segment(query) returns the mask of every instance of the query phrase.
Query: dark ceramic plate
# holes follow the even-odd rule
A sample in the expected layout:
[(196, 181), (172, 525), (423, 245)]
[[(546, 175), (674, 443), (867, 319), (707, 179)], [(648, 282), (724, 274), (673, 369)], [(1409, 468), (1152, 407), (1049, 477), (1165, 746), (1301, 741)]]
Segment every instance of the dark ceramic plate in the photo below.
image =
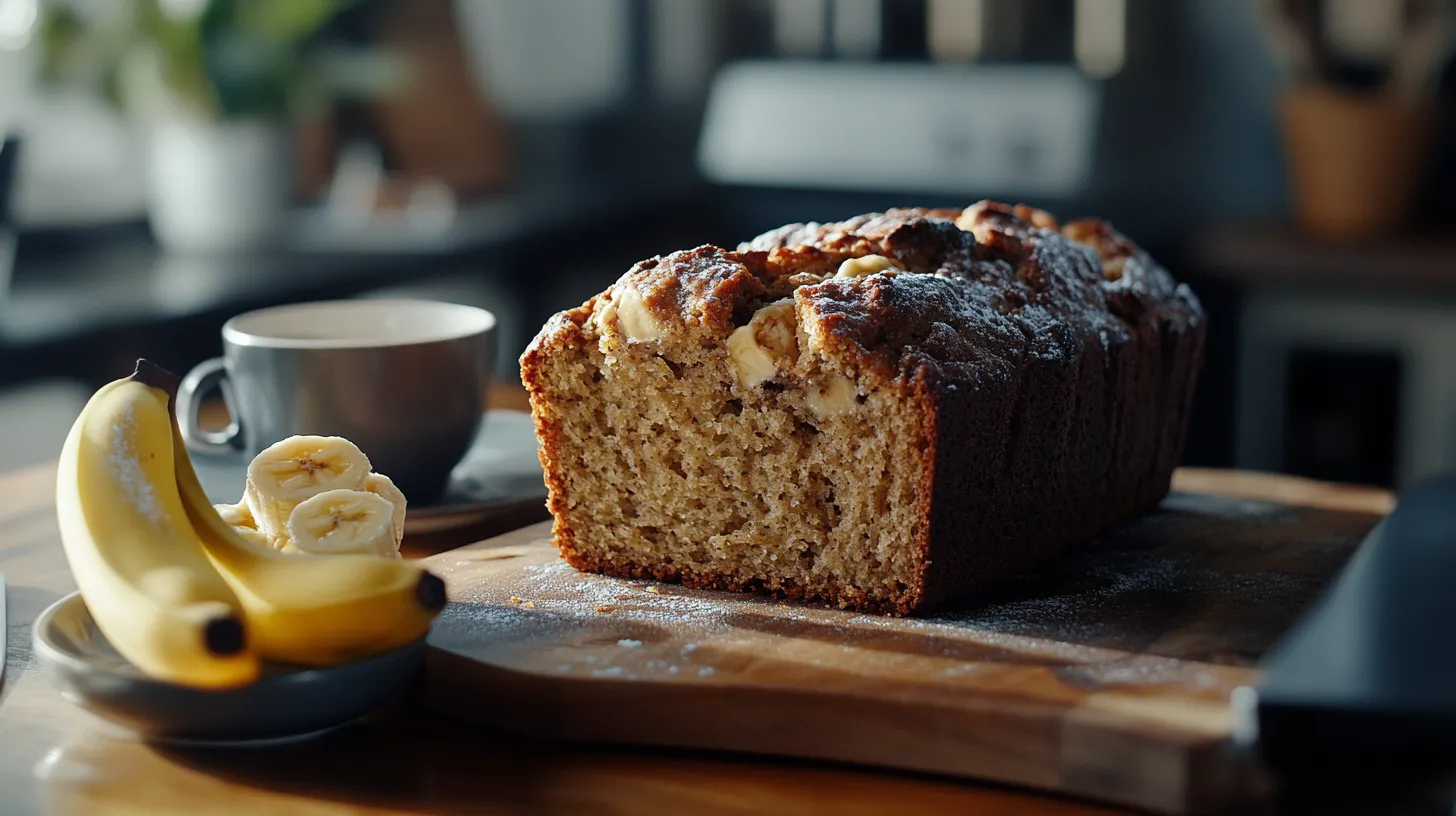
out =
[(406, 688), (421, 667), (425, 646), (424, 639), (371, 658), (321, 670), (268, 664), (261, 679), (245, 687), (221, 691), (191, 689), (148, 678), (116, 652), (97, 627), (79, 593), (72, 593), (47, 608), (36, 620), (33, 631), (34, 653), (43, 672), (67, 699), (101, 717), (157, 740), (231, 743), (281, 739), (315, 734), (360, 718)]
[[(545, 505), (546, 493), (537, 451), (537, 444), (530, 415), (519, 411), (495, 410), (486, 412), (486, 419), (471, 449), (453, 471), (445, 496), (434, 502), (422, 502), (410, 497), (406, 517), (406, 533), (411, 535), (436, 532), (466, 526), (501, 508), (529, 502)], [(235, 503), (242, 497), (249, 459), (241, 454), (234, 457), (216, 458), (192, 453), (192, 460), (209, 498), (216, 504)]]

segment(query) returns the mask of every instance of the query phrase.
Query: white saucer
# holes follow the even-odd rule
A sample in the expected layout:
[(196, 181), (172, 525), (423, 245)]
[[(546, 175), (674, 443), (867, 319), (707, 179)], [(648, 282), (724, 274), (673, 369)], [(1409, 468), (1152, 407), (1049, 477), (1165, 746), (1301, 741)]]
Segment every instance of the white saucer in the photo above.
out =
[[(440, 532), (466, 526), (496, 511), (534, 503), (545, 504), (546, 491), (537, 453), (537, 444), (530, 415), (521, 411), (493, 410), (487, 412), (481, 431), (471, 449), (453, 472), (444, 497), (438, 502), (427, 504), (410, 501), (406, 516), (406, 535)], [(200, 480), (214, 503), (236, 503), (243, 494), (248, 458), (242, 455), (224, 458), (200, 456), (194, 453), (192, 459)]]

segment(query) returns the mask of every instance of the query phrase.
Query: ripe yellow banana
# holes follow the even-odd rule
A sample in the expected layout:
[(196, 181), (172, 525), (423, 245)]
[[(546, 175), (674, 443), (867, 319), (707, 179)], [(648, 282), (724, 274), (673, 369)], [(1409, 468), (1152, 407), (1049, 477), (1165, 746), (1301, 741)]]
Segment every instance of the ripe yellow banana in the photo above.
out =
[(179, 495), (174, 464), (175, 437), (167, 392), (146, 385), (133, 377), (105, 385), (90, 399), (68, 435), (61, 454), (56, 493), (59, 526), (68, 564), (98, 627), (118, 652), (148, 676), (183, 685), (204, 688), (225, 688), (251, 683), (259, 674), (259, 662), (249, 647), (241, 602), (206, 555)]
[[(207, 553), (241, 601), (254, 649), (265, 658), (302, 665), (326, 666), (374, 655), (423, 637), (446, 601), (444, 582), (414, 563), (368, 555), (289, 555), (248, 542), (220, 517), (205, 493), (182, 444), (174, 416), (175, 468), (183, 505)], [(151, 364), (139, 364), (139, 372), (155, 385), (174, 392), (177, 377)]]

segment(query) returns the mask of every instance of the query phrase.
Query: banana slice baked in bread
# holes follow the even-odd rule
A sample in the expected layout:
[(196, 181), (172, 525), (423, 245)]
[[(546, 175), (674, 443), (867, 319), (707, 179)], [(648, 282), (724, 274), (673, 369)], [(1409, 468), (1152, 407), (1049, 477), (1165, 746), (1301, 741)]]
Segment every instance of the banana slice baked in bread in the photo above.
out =
[(897, 209), (836, 224), (792, 224), (731, 250), (707, 246), (642, 261), (603, 294), (550, 320), (522, 357), (560, 551), (578, 569), (708, 588), (758, 591), (866, 610), (908, 615), (947, 602), (1032, 565), (1160, 502), (1180, 454), (1203, 345), (1206, 321), (1197, 298), (1130, 241), (1099, 220), (1060, 224), (1045, 212), (984, 201), (965, 210)]

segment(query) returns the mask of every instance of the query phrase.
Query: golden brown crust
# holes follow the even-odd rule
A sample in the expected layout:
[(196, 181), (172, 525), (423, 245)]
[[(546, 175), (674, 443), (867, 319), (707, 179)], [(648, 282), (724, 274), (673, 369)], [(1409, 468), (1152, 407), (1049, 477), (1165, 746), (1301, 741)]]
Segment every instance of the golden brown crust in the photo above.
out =
[(830, 281), (801, 291), (825, 319), (829, 346), (857, 360), (857, 365), (905, 380), (916, 373), (943, 385), (974, 380), (974, 372), (996, 361), (1016, 360), (1025, 354), (1072, 356), (1094, 339), (1107, 334), (1156, 334), (1165, 326), (1177, 331), (1200, 330), (1204, 315), (1195, 297), (1138, 247), (1101, 220), (1075, 220), (1062, 231), (1050, 214), (1023, 206), (981, 202), (963, 211), (900, 209), (833, 224), (790, 225), (765, 234), (739, 247), (789, 257), (818, 251), (836, 257), (880, 254), (900, 260), (910, 271), (930, 274), (874, 276), (849, 282)]
[[(852, 587), (790, 586), (774, 589), (785, 597), (905, 614), (933, 606), (1048, 556), (1162, 500), (1177, 462), (1203, 349), (1204, 316), (1197, 298), (1132, 242), (1101, 220), (1083, 219), (1060, 225), (1050, 214), (1024, 206), (982, 202), (962, 210), (899, 209), (832, 224), (789, 224), (730, 250), (707, 246), (642, 261), (605, 293), (548, 322), (521, 360), (523, 377), (532, 398), (558, 544), (567, 560), (582, 569), (717, 589), (763, 590), (752, 583), (680, 568), (595, 560), (577, 550), (567, 502), (554, 405), (538, 375), (541, 355), (562, 354), (599, 339), (591, 315), (633, 290), (667, 338), (716, 345), (767, 302), (793, 297), (800, 327), (826, 362), (866, 386), (907, 395), (927, 432), (921, 475), (924, 523), (917, 534), (922, 579), (893, 603), (877, 603)], [(843, 260), (882, 254), (902, 268), (853, 278), (833, 277)]]
[(553, 539), (560, 545), (574, 540), (563, 474), (571, 463), (562, 461), (560, 419), (557, 406), (550, 397), (549, 384), (543, 381), (540, 359), (545, 354), (565, 354), (587, 342), (581, 329), (595, 302), (596, 298), (581, 307), (557, 314), (550, 319), (520, 358), (522, 381), (528, 393), (538, 443), (538, 454), (548, 492), (547, 507), (553, 518)]

